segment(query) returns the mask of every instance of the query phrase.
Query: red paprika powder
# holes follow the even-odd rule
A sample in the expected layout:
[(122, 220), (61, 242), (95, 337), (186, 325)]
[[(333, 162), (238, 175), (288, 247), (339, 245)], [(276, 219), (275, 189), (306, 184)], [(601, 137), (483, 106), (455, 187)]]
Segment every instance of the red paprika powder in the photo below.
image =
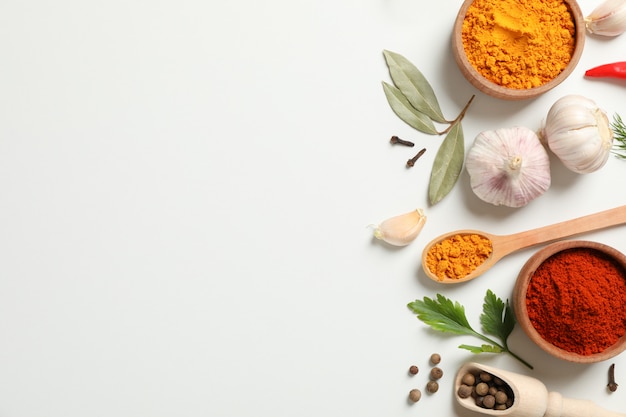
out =
[(589, 355), (601, 352), (615, 343), (626, 331), (626, 271), (614, 260), (600, 251), (589, 248), (572, 248), (554, 254), (541, 264), (531, 277), (526, 297), (526, 304), (530, 321), (539, 334), (546, 340), (556, 346), (567, 351), (583, 355)]

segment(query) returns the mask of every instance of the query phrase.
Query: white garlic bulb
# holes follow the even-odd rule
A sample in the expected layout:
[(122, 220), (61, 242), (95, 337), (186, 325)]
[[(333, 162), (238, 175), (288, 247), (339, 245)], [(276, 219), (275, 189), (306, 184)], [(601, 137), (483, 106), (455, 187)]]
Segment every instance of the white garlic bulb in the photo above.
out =
[(571, 171), (582, 174), (594, 172), (604, 166), (609, 157), (613, 142), (613, 134), (607, 114), (598, 107), (594, 101), (583, 96), (577, 95), (568, 95), (557, 100), (550, 109), (539, 133), (540, 138), (548, 147), (563, 163)]
[(626, 0), (606, 0), (597, 6), (585, 19), (585, 24), (588, 32), (593, 34), (612, 37), (617, 36), (626, 31)]
[(418, 236), (426, 221), (426, 217), (422, 209), (416, 209), (416, 210), (387, 219), (374, 228), (374, 236), (378, 239), (395, 246), (405, 246), (412, 242)]
[(475, 139), (466, 157), (466, 169), (469, 174), (471, 187), (473, 191), (480, 199), (491, 204), (512, 207), (522, 207), (541, 195), (549, 188), (551, 181), (549, 156), (535, 132), (525, 127), (513, 127), (481, 132)]

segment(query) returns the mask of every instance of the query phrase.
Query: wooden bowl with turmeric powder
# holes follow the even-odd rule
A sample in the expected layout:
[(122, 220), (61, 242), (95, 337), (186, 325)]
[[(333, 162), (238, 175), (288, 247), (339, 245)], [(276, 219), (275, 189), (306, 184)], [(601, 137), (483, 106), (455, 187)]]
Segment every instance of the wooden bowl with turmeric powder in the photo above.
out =
[(604, 361), (617, 355), (626, 349), (626, 255), (609, 246), (592, 241), (570, 240), (550, 244), (533, 255), (521, 269), (513, 291), (513, 307), (518, 323), (529, 338), (542, 349), (553, 356), (567, 361), (579, 363), (591, 363)]
[(475, 87), (486, 94), (497, 98), (509, 100), (520, 100), (534, 98), (554, 88), (566, 79), (576, 67), (583, 51), (585, 39), (585, 25), (582, 11), (575, 0), (538, 0), (530, 2), (520, 2), (516, 0), (465, 0), (460, 9), (454, 24), (452, 40), (453, 55), (464, 77)]

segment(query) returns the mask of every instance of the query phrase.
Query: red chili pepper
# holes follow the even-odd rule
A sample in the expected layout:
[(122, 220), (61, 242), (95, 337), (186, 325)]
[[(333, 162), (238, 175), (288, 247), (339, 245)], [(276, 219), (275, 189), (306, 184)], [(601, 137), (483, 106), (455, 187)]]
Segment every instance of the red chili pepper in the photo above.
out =
[(623, 62), (617, 62), (601, 65), (588, 70), (585, 72), (585, 76), (592, 77), (602, 77), (615, 78), (626, 79), (626, 62), (622, 61)]

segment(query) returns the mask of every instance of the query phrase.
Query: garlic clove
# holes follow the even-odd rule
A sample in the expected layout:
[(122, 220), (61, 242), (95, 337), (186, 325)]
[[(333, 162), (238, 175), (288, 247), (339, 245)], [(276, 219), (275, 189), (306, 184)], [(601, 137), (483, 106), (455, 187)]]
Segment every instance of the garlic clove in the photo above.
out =
[(470, 177), (470, 184), (473, 191), (479, 199), (497, 206), (522, 207), (541, 195), (549, 188), (551, 181), (549, 155), (534, 131), (524, 127), (513, 127), (481, 132), (475, 139), (466, 157), (466, 169)]
[(626, 31), (626, 0), (606, 0), (597, 6), (585, 19), (585, 24), (589, 33), (604, 36), (612, 37), (617, 36)]
[(416, 209), (416, 210), (387, 219), (374, 228), (374, 236), (378, 239), (395, 246), (405, 246), (412, 242), (418, 236), (426, 221), (426, 217), (422, 209)]

